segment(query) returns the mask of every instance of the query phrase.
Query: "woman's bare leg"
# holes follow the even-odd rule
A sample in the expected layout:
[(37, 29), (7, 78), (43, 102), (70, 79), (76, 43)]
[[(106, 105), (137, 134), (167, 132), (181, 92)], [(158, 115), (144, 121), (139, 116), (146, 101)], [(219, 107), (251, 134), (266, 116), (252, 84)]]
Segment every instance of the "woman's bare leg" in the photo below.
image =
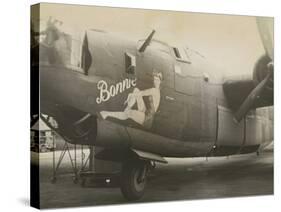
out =
[(135, 88), (132, 93), (128, 94), (127, 100), (124, 102), (127, 103), (127, 108), (132, 108), (135, 104), (137, 101), (137, 99), (135, 95), (133, 94), (137, 94), (140, 90), (137, 88)]
[(147, 111), (146, 110), (146, 107), (142, 96), (139, 96), (136, 98), (138, 111), (143, 112)]
[(128, 97), (126, 101), (124, 102), (127, 103), (127, 108), (131, 108), (135, 105), (136, 101), (136, 97), (132, 94), (130, 93), (129, 95), (128, 93)]
[(105, 118), (110, 117), (115, 118), (121, 120), (125, 120), (129, 119), (129, 118), (138, 123), (142, 125), (144, 123), (145, 117), (145, 113), (140, 111), (128, 109), (123, 112), (117, 112), (105, 111), (101, 111), (100, 113), (103, 119), (107, 119)]
[(117, 112), (105, 111), (101, 111), (100, 114), (104, 120), (105, 119), (108, 117), (112, 117), (120, 120), (124, 120), (128, 119), (128, 116), (126, 112)]
[(137, 110), (128, 110), (126, 111), (128, 118), (129, 118), (141, 125), (143, 125), (145, 118), (145, 113)]
[[(127, 99), (126, 101), (127, 105), (127, 109), (128, 109), (132, 108), (135, 104), (136, 102), (137, 104), (137, 110), (143, 112), (145, 112), (146, 109), (144, 101), (142, 96), (138, 96), (137, 93), (141, 91), (137, 88), (135, 88), (132, 93), (129, 94)], [(134, 95), (135, 93), (136, 95), (136, 96)]]
[[(135, 94), (136, 94), (141, 91), (137, 88), (135, 88), (133, 92), (129, 94), (127, 100), (124, 102), (128, 104), (127, 105), (126, 109), (122, 112), (105, 111), (101, 111), (100, 114), (104, 120), (105, 119), (108, 117), (116, 118), (117, 119), (122, 120), (126, 120), (129, 118), (142, 125), (144, 122), (145, 116), (145, 112), (146, 108), (142, 96), (134, 95)], [(134, 110), (130, 109), (135, 105), (136, 102), (138, 110)]]

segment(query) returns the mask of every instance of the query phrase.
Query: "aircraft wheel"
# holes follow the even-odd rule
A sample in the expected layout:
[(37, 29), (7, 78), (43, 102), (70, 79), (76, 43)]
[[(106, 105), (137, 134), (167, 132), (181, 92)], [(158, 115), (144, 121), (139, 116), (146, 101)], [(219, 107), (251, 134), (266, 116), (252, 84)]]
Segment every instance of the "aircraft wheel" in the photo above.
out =
[(148, 168), (146, 163), (142, 162), (136, 162), (134, 163), (130, 163), (124, 164), (122, 170), (120, 183), (121, 185), (121, 191), (123, 195), (127, 200), (132, 201), (140, 199), (143, 195), (144, 194), (145, 188), (147, 181), (147, 174)]

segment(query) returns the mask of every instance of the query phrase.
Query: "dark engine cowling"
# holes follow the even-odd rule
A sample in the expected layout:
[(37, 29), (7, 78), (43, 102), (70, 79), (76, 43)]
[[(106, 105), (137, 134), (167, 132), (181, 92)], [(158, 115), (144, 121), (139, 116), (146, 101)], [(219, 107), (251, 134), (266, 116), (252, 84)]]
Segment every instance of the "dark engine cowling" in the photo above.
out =
[[(249, 102), (250, 100), (250, 105), (245, 111), (243, 108), (243, 112), (247, 111), (250, 109), (267, 106), (273, 105), (273, 64), (271, 58), (267, 55), (262, 55), (257, 61), (254, 67), (253, 73), (253, 77), (245, 78), (238, 78), (226, 79), (223, 85), (223, 89), (226, 97), (229, 104), (229, 107), (235, 111), (238, 111), (246, 100)], [(265, 84), (264, 86), (260, 87), (264, 82)], [(257, 93), (257, 89), (259, 90)]]

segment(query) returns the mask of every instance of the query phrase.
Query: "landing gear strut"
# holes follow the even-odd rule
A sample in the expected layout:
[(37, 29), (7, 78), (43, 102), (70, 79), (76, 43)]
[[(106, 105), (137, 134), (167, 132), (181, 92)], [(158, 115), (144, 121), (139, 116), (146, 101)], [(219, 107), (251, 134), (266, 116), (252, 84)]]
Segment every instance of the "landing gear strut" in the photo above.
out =
[(143, 195), (145, 190), (145, 188), (147, 181), (148, 163), (144, 161), (136, 161), (134, 162), (124, 163), (122, 169), (121, 177), (120, 182), (121, 191), (125, 198), (128, 200), (132, 201), (140, 199)]

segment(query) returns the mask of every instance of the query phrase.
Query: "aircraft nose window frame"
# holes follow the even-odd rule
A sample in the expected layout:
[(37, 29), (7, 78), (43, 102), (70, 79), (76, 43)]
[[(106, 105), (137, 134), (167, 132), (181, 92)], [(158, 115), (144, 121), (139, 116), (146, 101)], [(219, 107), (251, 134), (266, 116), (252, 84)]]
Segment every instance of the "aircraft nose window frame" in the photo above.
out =
[(126, 52), (125, 53), (125, 69), (126, 73), (131, 74), (136, 74), (136, 58), (133, 54)]
[(88, 41), (87, 35), (86, 33), (81, 47), (81, 67), (83, 70), (85, 75), (88, 75), (88, 71), (91, 66), (92, 62), (92, 57), (90, 51), (89, 52)]
[(184, 49), (176, 47), (171, 47), (172, 49), (172, 51), (177, 61), (186, 63), (191, 64), (191, 60), (190, 59), (184, 50)]

